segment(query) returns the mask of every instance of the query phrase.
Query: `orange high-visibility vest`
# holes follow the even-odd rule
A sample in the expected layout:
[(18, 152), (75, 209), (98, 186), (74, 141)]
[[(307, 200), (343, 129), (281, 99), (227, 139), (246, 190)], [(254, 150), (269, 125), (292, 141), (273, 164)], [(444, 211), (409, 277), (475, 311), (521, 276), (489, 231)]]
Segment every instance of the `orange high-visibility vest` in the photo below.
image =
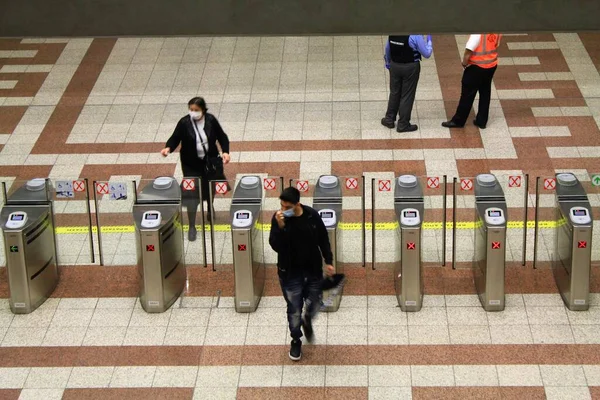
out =
[(468, 64), (472, 65), (476, 65), (482, 68), (490, 68), (495, 67), (498, 63), (498, 54), (497, 50), (501, 39), (501, 34), (489, 33), (491, 34), (481, 34), (481, 39), (477, 48), (473, 51), (471, 56), (469, 59)]

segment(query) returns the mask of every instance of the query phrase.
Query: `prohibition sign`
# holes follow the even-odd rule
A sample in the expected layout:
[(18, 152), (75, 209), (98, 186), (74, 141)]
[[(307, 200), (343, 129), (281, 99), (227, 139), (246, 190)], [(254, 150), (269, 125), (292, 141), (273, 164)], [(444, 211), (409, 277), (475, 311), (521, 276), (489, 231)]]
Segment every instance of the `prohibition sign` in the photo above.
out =
[(225, 182), (217, 182), (215, 186), (215, 189), (216, 193), (221, 194), (226, 194), (227, 192), (227, 183)]
[(428, 188), (432, 189), (436, 189), (439, 188), (440, 181), (439, 177), (428, 177), (427, 182), (427, 184)]
[(473, 186), (473, 181), (470, 179), (462, 179), (461, 182), (461, 189), (465, 191), (469, 191), (472, 190)]
[(547, 178), (545, 179), (544, 180), (544, 189), (549, 190), (551, 190), (555, 189), (556, 185), (556, 181), (555, 178)]
[(75, 180), (77, 181), (73, 181), (73, 190), (76, 192), (84, 192), (85, 190), (85, 181), (79, 181)]
[(194, 191), (195, 189), (195, 181), (192, 179), (184, 179), (182, 182), (183, 190), (186, 191)]
[(301, 181), (297, 181), (296, 186), (297, 190), (301, 192), (305, 192), (308, 191), (309, 187), (309, 185), (308, 181), (302, 180)]
[(389, 180), (379, 180), (378, 183), (378, 188), (380, 192), (387, 192), (391, 191), (391, 181)]
[(263, 182), (264, 189), (267, 190), (275, 190), (276, 188), (276, 180), (273, 178), (265, 178)]
[(518, 188), (522, 186), (521, 185), (522, 180), (521, 176), (509, 176), (509, 187), (514, 187)]
[(358, 187), (358, 180), (355, 178), (346, 178), (345, 183), (347, 189), (357, 189)]
[(104, 182), (101, 182), (96, 184), (96, 193), (100, 195), (109, 194), (109, 190), (108, 183)]

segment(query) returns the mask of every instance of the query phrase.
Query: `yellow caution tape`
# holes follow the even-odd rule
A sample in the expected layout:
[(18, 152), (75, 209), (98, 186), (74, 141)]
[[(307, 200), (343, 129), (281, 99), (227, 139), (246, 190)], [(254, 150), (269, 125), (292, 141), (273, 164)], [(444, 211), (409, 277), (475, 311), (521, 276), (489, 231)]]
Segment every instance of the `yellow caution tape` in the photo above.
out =
[[(135, 232), (135, 225), (115, 225), (101, 227), (100, 234), (121, 233), (131, 233)], [(90, 232), (87, 226), (68, 226), (64, 227), (55, 227), (56, 234), (86, 234)], [(397, 229), (399, 226), (398, 220), (393, 222), (379, 222), (375, 224), (375, 231), (388, 231)], [(482, 226), (482, 222), (464, 221), (456, 221), (456, 230), (467, 230)], [(355, 231), (362, 230), (363, 224), (359, 222), (350, 223), (346, 222), (340, 222), (337, 227), (344, 231)], [(565, 221), (550, 221), (538, 221), (538, 229), (549, 229), (564, 225)], [(441, 230), (443, 226), (443, 222), (423, 222), (422, 227), (423, 230)], [(214, 232), (227, 232), (231, 231), (231, 224), (214, 224)], [(521, 221), (509, 221), (507, 224), (508, 229), (522, 229), (525, 224)], [(254, 226), (260, 230), (268, 232), (271, 226), (270, 223), (259, 223)], [(535, 221), (527, 221), (527, 228), (531, 229), (535, 228)], [(372, 231), (372, 223), (369, 222), (365, 224), (365, 230)], [(446, 222), (446, 229), (453, 229), (453, 222)], [(211, 226), (205, 224), (205, 232), (211, 232)], [(189, 226), (183, 224), (183, 230), (188, 232)], [(97, 234), (97, 227), (92, 227), (92, 232)]]

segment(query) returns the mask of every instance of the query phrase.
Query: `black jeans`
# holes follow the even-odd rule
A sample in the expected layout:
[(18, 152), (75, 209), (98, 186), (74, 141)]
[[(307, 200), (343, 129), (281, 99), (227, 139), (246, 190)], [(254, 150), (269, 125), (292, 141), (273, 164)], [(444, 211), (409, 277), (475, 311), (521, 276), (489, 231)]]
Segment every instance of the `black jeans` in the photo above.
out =
[(306, 301), (306, 316), (311, 319), (315, 318), (320, 308), (322, 294), (321, 285), (322, 277), (294, 277), (285, 279), (280, 278), (280, 283), (284, 298), (287, 304), (287, 315), (290, 333), (293, 340), (297, 340), (302, 337), (301, 322), (303, 307)]
[(467, 120), (475, 99), (477, 92), (479, 92), (479, 103), (478, 112), (476, 118), (476, 123), (480, 126), (484, 126), (488, 123), (492, 80), (497, 67), (489, 68), (483, 68), (473, 65), (467, 67), (464, 71), (462, 79), (461, 97), (455, 114), (451, 120), (458, 125), (463, 126)]
[(392, 62), (390, 66), (390, 94), (385, 119), (392, 122), (396, 122), (396, 115), (398, 115), (398, 121), (397, 128), (402, 129), (406, 128), (410, 125), (411, 115), (416, 93), (417, 86), (420, 75), (420, 62), (408, 63), (396, 63)]

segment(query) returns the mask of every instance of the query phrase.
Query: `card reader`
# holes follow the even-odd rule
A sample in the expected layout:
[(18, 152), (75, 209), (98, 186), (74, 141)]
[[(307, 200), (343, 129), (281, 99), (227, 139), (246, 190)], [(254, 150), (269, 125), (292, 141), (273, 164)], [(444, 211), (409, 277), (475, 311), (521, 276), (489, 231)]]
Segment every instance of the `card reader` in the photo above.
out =
[(503, 210), (499, 208), (495, 207), (490, 207), (485, 210), (485, 220), (487, 224), (492, 225), (501, 225), (506, 223), (506, 221)]
[(336, 214), (335, 210), (331, 209), (323, 209), (318, 211), (325, 226), (328, 227), (334, 227), (337, 221)]
[(407, 226), (415, 226), (419, 224), (421, 222), (419, 212), (417, 209), (411, 208), (406, 208), (402, 210), (401, 217), (401, 224)]
[(23, 227), (27, 221), (27, 215), (26, 213), (21, 211), (17, 211), (10, 214), (6, 223), (6, 228), (11, 229), (18, 229)]
[(239, 210), (234, 213), (232, 225), (236, 228), (247, 228), (251, 226), (253, 218), (252, 217), (252, 212), (248, 210)]
[(151, 210), (152, 211), (147, 211), (143, 214), (141, 223), (141, 227), (146, 228), (154, 228), (158, 227), (161, 223), (162, 217), (161, 219), (161, 214), (159, 211)]
[(574, 207), (570, 209), (569, 215), (572, 222), (576, 224), (589, 224), (592, 222), (589, 210), (587, 208), (581, 207)]

